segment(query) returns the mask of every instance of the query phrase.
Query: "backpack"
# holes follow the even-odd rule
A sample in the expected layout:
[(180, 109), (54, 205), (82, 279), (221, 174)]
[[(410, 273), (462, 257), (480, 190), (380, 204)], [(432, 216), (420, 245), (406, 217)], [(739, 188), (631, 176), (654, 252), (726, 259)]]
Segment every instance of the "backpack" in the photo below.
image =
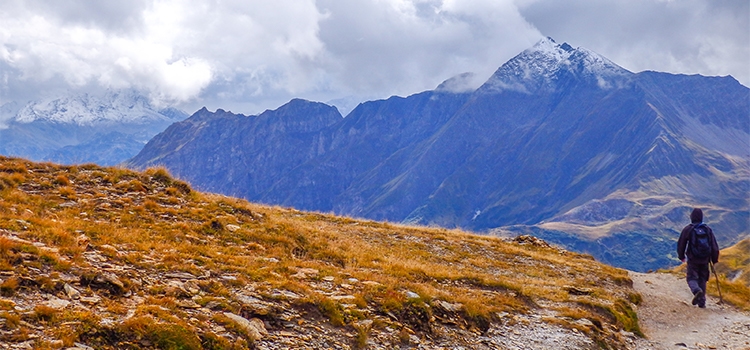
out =
[(690, 238), (690, 249), (694, 258), (699, 259), (704, 259), (710, 257), (712, 251), (707, 226), (701, 223), (694, 226)]

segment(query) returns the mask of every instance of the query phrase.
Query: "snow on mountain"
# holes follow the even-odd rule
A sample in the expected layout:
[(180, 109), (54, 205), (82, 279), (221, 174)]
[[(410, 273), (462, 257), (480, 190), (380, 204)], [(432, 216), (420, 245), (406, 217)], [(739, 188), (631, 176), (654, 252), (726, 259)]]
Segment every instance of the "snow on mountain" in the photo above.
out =
[(35, 121), (45, 121), (59, 123), (82, 125), (90, 125), (102, 123), (148, 123), (154, 121), (172, 119), (161, 113), (151, 105), (148, 99), (134, 90), (108, 90), (101, 94), (70, 94), (66, 96), (38, 101), (33, 101), (24, 106), (13, 119), (19, 123), (29, 123)]
[(516, 91), (526, 93), (532, 93), (542, 90), (555, 91), (557, 78), (562, 74), (572, 74), (581, 79), (595, 79), (598, 86), (604, 89), (622, 86), (633, 73), (621, 67), (604, 57), (592, 51), (582, 48), (574, 48), (566, 43), (558, 44), (551, 38), (547, 37), (502, 65), (484, 85), (480, 87), (480, 91), (487, 92)]

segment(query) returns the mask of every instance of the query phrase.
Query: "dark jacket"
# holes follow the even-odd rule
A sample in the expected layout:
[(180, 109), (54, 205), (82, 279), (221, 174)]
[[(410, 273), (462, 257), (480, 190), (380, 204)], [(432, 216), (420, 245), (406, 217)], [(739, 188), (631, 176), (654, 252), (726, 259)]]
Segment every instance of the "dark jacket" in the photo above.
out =
[(687, 256), (688, 261), (693, 264), (708, 264), (709, 260), (714, 263), (718, 263), (719, 252), (719, 248), (716, 240), (711, 228), (706, 225), (712, 250), (711, 256), (707, 258), (699, 259), (692, 256), (692, 251), (688, 248), (689, 244), (690, 236), (694, 226), (702, 223), (703, 217), (701, 209), (695, 208), (691, 214), (691, 223), (683, 228), (677, 243), (677, 249), (678, 257), (681, 261)]

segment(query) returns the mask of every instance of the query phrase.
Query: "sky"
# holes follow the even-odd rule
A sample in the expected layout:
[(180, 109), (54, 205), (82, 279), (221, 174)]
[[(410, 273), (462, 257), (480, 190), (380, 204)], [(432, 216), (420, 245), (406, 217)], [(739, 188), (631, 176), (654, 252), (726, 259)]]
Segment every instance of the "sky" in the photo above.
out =
[(402, 96), (433, 89), (450, 77), (467, 72), (476, 73), (477, 86), (491, 75), (500, 65), (546, 36), (597, 52), (634, 73), (646, 70), (714, 76), (732, 75), (745, 86), (750, 85), (750, 0), (295, 0), (140, 0), (118, 1), (84, 0), (0, 0), (0, 105), (13, 101), (24, 102), (68, 93), (130, 88), (143, 92), (158, 106), (177, 106), (190, 114), (205, 105), (211, 110), (219, 108), (245, 114), (257, 114), (266, 109), (274, 109), (293, 98), (339, 103), (343, 109), (362, 100)]

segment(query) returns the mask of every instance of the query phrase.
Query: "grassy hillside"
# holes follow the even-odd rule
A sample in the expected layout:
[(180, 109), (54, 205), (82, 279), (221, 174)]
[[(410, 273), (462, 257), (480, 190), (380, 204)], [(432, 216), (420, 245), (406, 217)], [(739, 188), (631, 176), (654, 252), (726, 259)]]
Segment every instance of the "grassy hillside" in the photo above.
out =
[[(715, 270), (720, 277), (719, 280), (723, 299), (745, 310), (750, 311), (750, 238), (746, 238), (735, 245), (725, 249), (721, 250), (719, 261), (715, 266)], [(712, 280), (708, 289), (710, 294), (718, 295), (715, 280)]]
[[(296, 348), (440, 345), (477, 348), (501, 346), (505, 336), (522, 334), (532, 324), (573, 337), (587, 336), (597, 346), (624, 348), (629, 332), (640, 334), (633, 304), (640, 301), (625, 271), (595, 262), (590, 256), (559, 250), (529, 236), (510, 241), (451, 230), (402, 226), (252, 204), (242, 200), (192, 191), (188, 184), (174, 179), (162, 168), (140, 172), (89, 165), (65, 167), (0, 157), (0, 345), (56, 349), (81, 344), (99, 349), (146, 348), (171, 349), (240, 349), (276, 345)], [(475, 343), (481, 334), (488, 344)]]

